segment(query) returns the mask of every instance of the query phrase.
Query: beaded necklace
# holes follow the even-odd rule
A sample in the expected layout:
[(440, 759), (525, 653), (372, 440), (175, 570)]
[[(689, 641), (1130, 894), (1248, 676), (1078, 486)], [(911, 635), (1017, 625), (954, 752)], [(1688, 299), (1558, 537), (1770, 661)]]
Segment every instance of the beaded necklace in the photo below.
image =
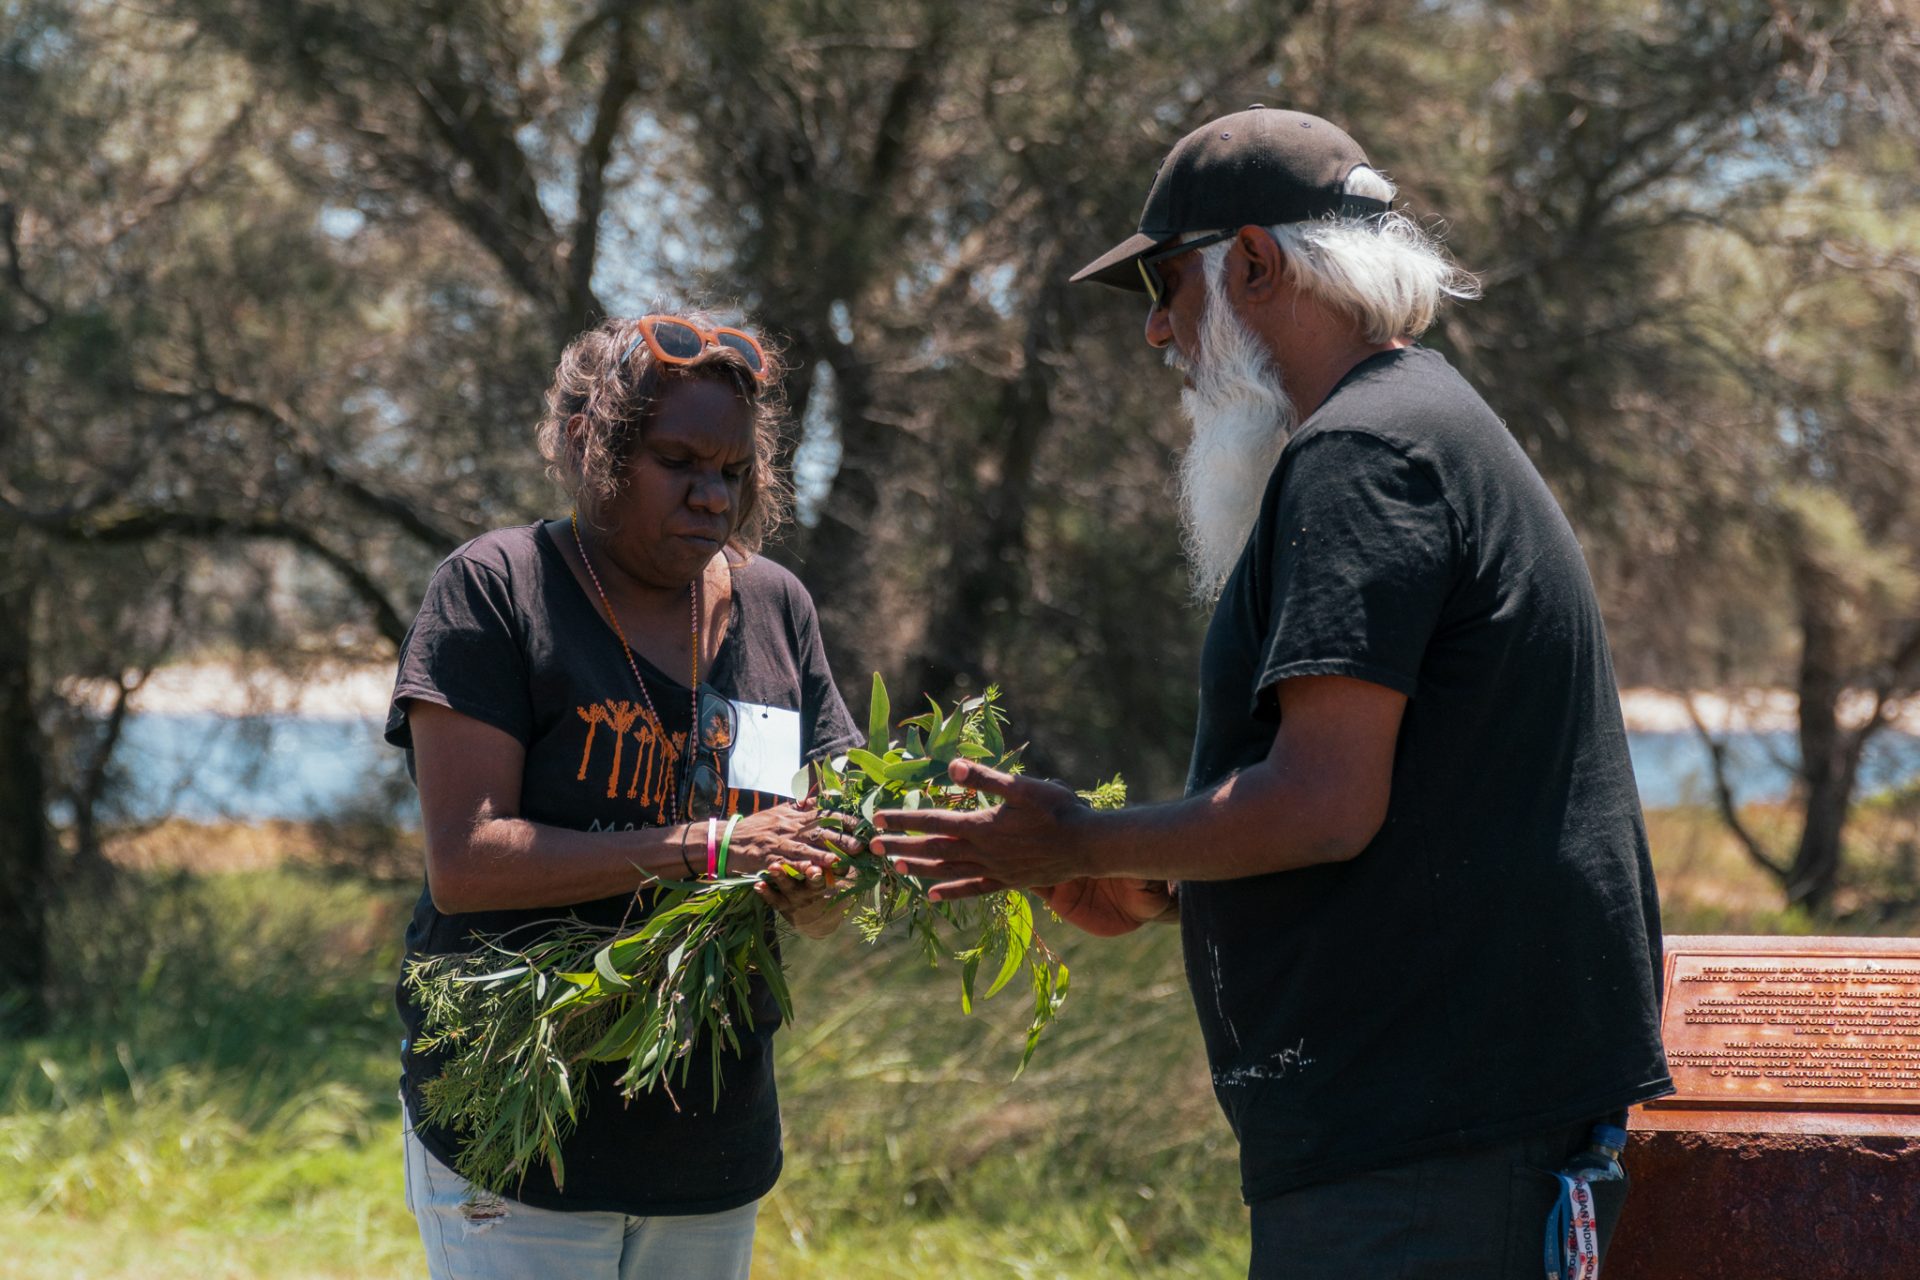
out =
[[(678, 766), (682, 755), (674, 749), (640, 672), (634, 654), (580, 536), (576, 510), (570, 513), (570, 524), (578, 552), (605, 610), (606, 615), (619, 641), (640, 691), (642, 700), (653, 728), (674, 766)], [(701, 588), (704, 569), (690, 582), (692, 656), (690, 685), (691, 699), (688, 741), (692, 741), (699, 723), (699, 662), (701, 638), (700, 619)], [(678, 783), (667, 791), (667, 822), (671, 826), (676, 820)]]

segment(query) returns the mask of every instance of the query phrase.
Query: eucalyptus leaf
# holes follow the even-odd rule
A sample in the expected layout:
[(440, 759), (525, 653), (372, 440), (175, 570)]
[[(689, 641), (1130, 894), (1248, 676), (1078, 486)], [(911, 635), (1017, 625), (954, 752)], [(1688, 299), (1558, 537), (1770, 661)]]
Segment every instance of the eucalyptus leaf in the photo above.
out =
[(630, 1042), (637, 1038), (651, 1011), (650, 1005), (636, 1000), (598, 1042), (583, 1055), (590, 1061), (613, 1061), (626, 1057), (630, 1050)]
[(886, 761), (878, 754), (856, 748), (848, 751), (849, 763), (860, 768), (872, 782), (881, 783), (886, 782), (888, 766)]
[(944, 765), (952, 760), (958, 752), (964, 717), (957, 709), (934, 733), (927, 743), (927, 754), (932, 760)]
[(460, 977), (458, 981), (471, 984), (480, 984), (504, 981), (524, 975), (530, 971), (529, 966), (521, 965), (491, 973)]
[(1032, 913), (1027, 897), (1023, 894), (1007, 894), (1004, 949), (1002, 968), (985, 994), (988, 999), (1002, 990), (1019, 971), (1022, 962), (1028, 958), (1028, 949), (1032, 939)]
[(613, 989), (623, 991), (627, 990), (631, 985), (626, 975), (622, 973), (614, 966), (611, 947), (598, 951), (593, 958), (593, 963), (602, 983)]
[(908, 759), (886, 767), (883, 782), (895, 788), (913, 787), (945, 775), (945, 762), (929, 759)]
[(981, 958), (981, 951), (976, 948), (964, 954), (963, 958), (961, 978), (961, 1007), (964, 1014), (972, 1015), (974, 1005), (973, 989)]
[(868, 721), (868, 749), (873, 755), (885, 754), (889, 744), (890, 698), (881, 675), (875, 671), (872, 680)]

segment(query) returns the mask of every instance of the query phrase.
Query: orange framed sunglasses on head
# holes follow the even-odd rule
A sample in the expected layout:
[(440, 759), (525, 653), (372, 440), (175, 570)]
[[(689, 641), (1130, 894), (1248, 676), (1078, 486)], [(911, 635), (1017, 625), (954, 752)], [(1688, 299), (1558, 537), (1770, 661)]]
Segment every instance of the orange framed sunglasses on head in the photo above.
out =
[(758, 342), (750, 333), (731, 327), (702, 328), (682, 318), (662, 315), (647, 315), (636, 321), (636, 334), (621, 354), (617, 367), (624, 366), (636, 348), (644, 342), (655, 360), (668, 364), (691, 364), (708, 345), (726, 348), (740, 355), (757, 378), (765, 378), (767, 369), (766, 355)]

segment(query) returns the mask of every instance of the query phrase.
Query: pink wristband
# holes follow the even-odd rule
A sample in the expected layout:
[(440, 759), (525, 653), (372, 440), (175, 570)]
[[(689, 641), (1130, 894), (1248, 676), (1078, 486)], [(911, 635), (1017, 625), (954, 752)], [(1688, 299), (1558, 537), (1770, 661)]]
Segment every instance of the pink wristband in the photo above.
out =
[(709, 880), (718, 876), (717, 817), (711, 815), (708, 819), (706, 849), (707, 856), (706, 875)]

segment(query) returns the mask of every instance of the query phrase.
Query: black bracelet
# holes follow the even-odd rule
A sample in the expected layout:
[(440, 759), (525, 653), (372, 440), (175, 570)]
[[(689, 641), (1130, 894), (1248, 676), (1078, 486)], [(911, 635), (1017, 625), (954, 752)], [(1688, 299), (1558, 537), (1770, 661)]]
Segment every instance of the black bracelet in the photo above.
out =
[(679, 850), (689, 879), (696, 881), (700, 878), (700, 874), (691, 866), (686, 857), (685, 849), (687, 834), (693, 829), (689, 826), (684, 828)]

